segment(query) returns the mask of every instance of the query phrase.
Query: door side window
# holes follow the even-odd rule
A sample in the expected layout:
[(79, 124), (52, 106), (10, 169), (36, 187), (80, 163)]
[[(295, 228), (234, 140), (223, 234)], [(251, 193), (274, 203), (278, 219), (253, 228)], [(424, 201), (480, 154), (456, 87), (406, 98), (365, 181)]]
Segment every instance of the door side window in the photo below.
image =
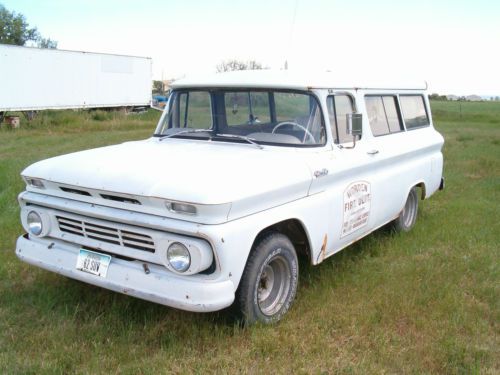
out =
[(348, 142), (352, 142), (352, 136), (347, 133), (347, 122), (346, 115), (349, 114), (354, 113), (353, 101), (350, 95), (340, 94), (339, 95), (329, 96), (327, 100), (327, 105), (331, 128), (335, 144), (340, 144)]
[(374, 136), (379, 136), (402, 131), (403, 129), (401, 120), (399, 115), (396, 98), (395, 96), (386, 95), (384, 96), (369, 96), (365, 97), (365, 101), (368, 118), (371, 129)]

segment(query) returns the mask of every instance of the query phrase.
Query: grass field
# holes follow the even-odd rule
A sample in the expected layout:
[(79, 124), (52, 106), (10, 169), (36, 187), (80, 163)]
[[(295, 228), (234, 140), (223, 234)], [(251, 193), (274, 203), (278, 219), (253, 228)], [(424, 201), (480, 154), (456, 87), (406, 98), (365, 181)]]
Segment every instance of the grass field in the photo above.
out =
[(60, 154), (150, 136), (160, 113), (152, 111), (142, 115), (62, 112), (46, 113), (18, 131), (0, 129), (0, 373), (177, 373), (196, 372), (386, 374), (500, 374), (500, 103), (461, 103), (436, 101), (432, 105), (437, 129), (445, 136), (445, 172), (447, 188), (421, 204), (417, 224), (412, 232), (405, 234), (378, 231), (316, 267), (301, 262), (301, 274), (297, 300), (284, 321), (277, 325), (240, 328), (226, 312), (199, 314), (182, 312), (94, 287), (19, 262), (14, 253), (16, 237), (22, 233), (16, 196), (25, 187), (18, 174), (24, 167), (35, 161)]

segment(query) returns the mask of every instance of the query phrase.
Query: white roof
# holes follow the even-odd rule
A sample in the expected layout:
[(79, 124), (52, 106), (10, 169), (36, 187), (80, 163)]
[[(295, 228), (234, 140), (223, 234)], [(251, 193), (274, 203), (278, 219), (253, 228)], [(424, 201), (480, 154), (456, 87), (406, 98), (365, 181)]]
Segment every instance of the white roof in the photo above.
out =
[(384, 89), (407, 90), (427, 90), (427, 83), (424, 81), (418, 81), (411, 83), (396, 81), (393, 79), (385, 80), (377, 79), (377, 81), (363, 82), (352, 80), (331, 72), (317, 73), (296, 72), (287, 70), (246, 70), (244, 71), (237, 71), (195, 76), (180, 79), (172, 83), (171, 87), (176, 88), (207, 87), (216, 87), (233, 88), (237, 87), (260, 88), (293, 89), (299, 89), (304, 90), (316, 88), (351, 89), (355, 88), (360, 89)]
[(63, 53), (89, 54), (96, 55), (105, 55), (125, 57), (153, 60), (151, 57), (144, 57), (140, 56), (119, 54), (111, 53), (91, 52), (87, 51), (69, 50), (62, 49), (42, 48), (30, 46), (22, 46), (14, 45), (0, 44), (0, 50), (5, 48), (16, 49), (42, 53), (50, 53), (54, 54)]

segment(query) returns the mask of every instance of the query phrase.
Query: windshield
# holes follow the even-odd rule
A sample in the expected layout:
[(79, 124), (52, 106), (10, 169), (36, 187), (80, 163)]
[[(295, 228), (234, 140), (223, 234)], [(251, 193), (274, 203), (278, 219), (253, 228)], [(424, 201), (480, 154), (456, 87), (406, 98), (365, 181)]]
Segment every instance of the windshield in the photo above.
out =
[(174, 90), (169, 99), (169, 111), (167, 115), (162, 117), (156, 131), (155, 136), (164, 137), (189, 138), (217, 140), (231, 142), (245, 142), (245, 139), (260, 144), (268, 144), (302, 146), (316, 146), (325, 145), (326, 135), (324, 123), (320, 107), (316, 97), (308, 93), (295, 91), (265, 90), (228, 90), (218, 89), (210, 90)]

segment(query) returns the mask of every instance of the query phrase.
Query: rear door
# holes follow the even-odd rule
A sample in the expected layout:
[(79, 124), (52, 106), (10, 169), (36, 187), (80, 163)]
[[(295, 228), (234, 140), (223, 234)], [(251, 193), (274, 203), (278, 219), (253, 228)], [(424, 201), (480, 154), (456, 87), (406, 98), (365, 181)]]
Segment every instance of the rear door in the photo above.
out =
[(395, 218), (402, 207), (401, 201), (406, 194), (405, 177), (407, 160), (405, 155), (410, 146), (407, 140), (398, 101), (397, 95), (392, 93), (383, 94), (365, 95), (364, 101), (368, 123), (372, 135), (370, 155), (373, 165), (373, 177), (377, 182), (377, 189), (373, 192), (375, 201), (373, 208), (374, 226), (377, 227)]

